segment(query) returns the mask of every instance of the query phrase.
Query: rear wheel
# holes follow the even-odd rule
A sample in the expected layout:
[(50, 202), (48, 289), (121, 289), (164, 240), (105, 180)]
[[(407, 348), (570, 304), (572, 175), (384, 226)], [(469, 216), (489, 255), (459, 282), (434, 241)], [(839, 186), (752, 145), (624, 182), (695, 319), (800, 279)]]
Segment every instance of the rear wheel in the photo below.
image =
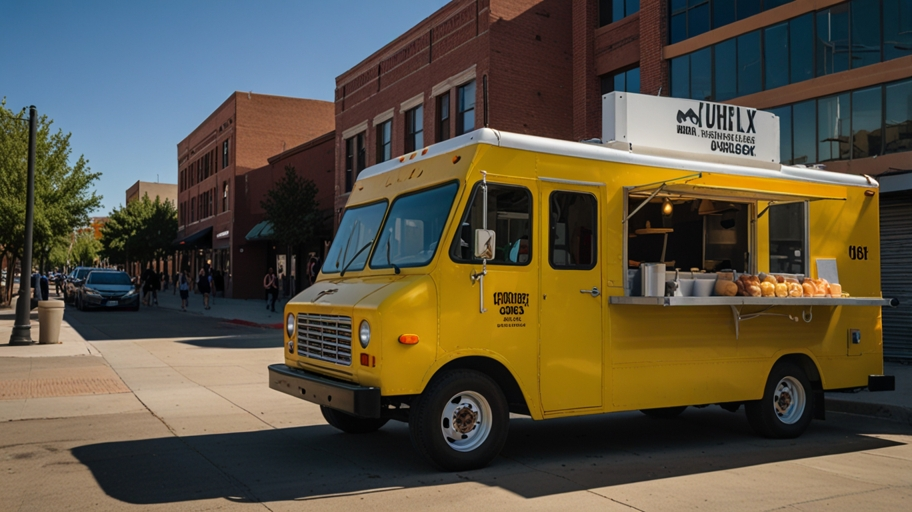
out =
[(814, 396), (808, 378), (800, 366), (790, 361), (779, 361), (771, 371), (761, 400), (746, 402), (745, 409), (749, 423), (754, 431), (760, 435), (771, 438), (794, 438), (800, 436), (808, 427), (812, 419), (813, 404)]
[(354, 434), (361, 434), (374, 432), (386, 424), (389, 419), (381, 418), (364, 418), (351, 415), (325, 406), (321, 406), (321, 412), (323, 416), (330, 425), (344, 432)]
[(648, 409), (642, 409), (641, 412), (649, 417), (661, 419), (670, 419), (679, 416), (688, 406), (678, 406), (676, 407), (672, 407)]
[(507, 402), (502, 391), (493, 379), (482, 373), (470, 370), (453, 370), (436, 377), (413, 405), (409, 417), (409, 427), (412, 440), (418, 451), (436, 465), (447, 471), (458, 471), (482, 468), (490, 463), (499, 453), (505, 443), (508, 430), (509, 412)]

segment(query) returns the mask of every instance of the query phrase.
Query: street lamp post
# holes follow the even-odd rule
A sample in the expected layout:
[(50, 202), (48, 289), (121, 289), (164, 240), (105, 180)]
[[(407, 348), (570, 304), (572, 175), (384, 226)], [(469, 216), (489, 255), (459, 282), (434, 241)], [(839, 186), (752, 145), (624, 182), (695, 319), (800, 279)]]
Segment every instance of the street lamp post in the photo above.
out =
[(33, 243), (34, 186), (35, 182), (36, 139), (37, 125), (37, 110), (35, 106), (29, 106), (29, 138), (26, 210), (24, 251), (21, 264), (19, 296), (16, 313), (16, 318), (9, 342), (10, 345), (29, 345), (34, 343), (31, 336), (30, 309), (31, 275)]

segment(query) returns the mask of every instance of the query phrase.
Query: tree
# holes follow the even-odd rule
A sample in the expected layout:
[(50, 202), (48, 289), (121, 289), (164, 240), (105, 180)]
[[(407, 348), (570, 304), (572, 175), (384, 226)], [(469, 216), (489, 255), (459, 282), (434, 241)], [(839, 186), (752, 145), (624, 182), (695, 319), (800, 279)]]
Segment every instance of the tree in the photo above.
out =
[(129, 261), (139, 261), (144, 268), (147, 262), (167, 256), (170, 250), (172, 242), (176, 238), (178, 225), (176, 209), (170, 201), (162, 201), (157, 197), (153, 202), (146, 194), (140, 199), (130, 202), (126, 205), (115, 209), (110, 213), (108, 222), (102, 227), (101, 254), (113, 262), (125, 264)]
[(265, 199), (260, 204), (266, 213), (266, 217), (273, 225), (274, 239), (289, 249), (288, 255), (294, 250), (315, 248), (316, 244), (321, 242), (323, 236), (326, 236), (326, 228), (316, 200), (318, 189), (312, 180), (299, 176), (293, 166), (286, 166), (284, 176), (268, 191)]
[(294, 166), (285, 166), (285, 176), (276, 183), (267, 193), (267, 197), (261, 203), (261, 207), (265, 210), (267, 219), (272, 223), (275, 239), (284, 245), (293, 247), (310, 246), (314, 244), (316, 236), (322, 227), (322, 221), (316, 198), (318, 190), (313, 181), (297, 175)]
[[(86, 159), (82, 155), (71, 165), (70, 133), (52, 132), (52, 121), (44, 114), (37, 121), (35, 173), (35, 201), (33, 231), (33, 253), (38, 257), (48, 257), (48, 252), (77, 229), (88, 224), (88, 214), (101, 206), (101, 198), (91, 189), (102, 174), (91, 172)], [(29, 129), (24, 109), (16, 114), (6, 108), (6, 102), (4, 98), (0, 103), (0, 192), (0, 256), (6, 256), (10, 276), (24, 252), (28, 146)], [(11, 278), (3, 295), (8, 301), (12, 290)]]
[(99, 256), (102, 248), (101, 242), (94, 237), (94, 230), (89, 229), (79, 231), (74, 238), (69, 260), (74, 264), (82, 266), (89, 266), (93, 264)]

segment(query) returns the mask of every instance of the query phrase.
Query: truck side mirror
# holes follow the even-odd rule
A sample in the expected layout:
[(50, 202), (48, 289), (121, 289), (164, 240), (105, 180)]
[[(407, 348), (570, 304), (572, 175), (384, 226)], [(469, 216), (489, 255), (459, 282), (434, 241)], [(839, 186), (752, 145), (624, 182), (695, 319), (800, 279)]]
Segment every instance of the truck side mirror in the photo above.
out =
[(494, 258), (496, 235), (495, 230), (475, 229), (475, 236), (474, 255), (476, 258), (488, 260)]

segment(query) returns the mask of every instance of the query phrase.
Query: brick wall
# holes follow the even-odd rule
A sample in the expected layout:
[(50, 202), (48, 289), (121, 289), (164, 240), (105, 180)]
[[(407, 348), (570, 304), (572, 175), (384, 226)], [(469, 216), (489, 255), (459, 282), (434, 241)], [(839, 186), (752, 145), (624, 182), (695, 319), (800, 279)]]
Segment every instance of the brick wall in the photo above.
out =
[(661, 96), (669, 96), (668, 63), (662, 57), (662, 50), (667, 40), (667, 25), (668, 21), (667, 10), (667, 0), (640, 0), (640, 59), (641, 93), (654, 95), (659, 93), (661, 88)]

